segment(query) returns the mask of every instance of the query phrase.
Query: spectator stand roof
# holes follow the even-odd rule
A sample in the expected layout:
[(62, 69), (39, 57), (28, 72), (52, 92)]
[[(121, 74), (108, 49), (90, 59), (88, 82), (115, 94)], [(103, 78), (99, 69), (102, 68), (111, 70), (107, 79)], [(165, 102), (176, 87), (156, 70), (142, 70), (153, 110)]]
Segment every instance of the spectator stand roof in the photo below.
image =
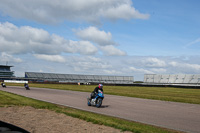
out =
[(200, 82), (200, 74), (192, 75), (194, 74), (175, 74), (177, 75), (173, 74), (169, 75), (155, 74), (146, 74), (144, 77), (144, 82), (147, 83), (157, 83), (166, 84), (164, 83), (169, 84), (199, 84)]
[(116, 84), (133, 84), (134, 80), (133, 76), (115, 76), (97, 75), (87, 75), (69, 74), (62, 74), (48, 73), (30, 72), (25, 72), (25, 78), (41, 80), (50, 81), (55, 81), (64, 82), (79, 83), (77, 82), (84, 83), (99, 83)]

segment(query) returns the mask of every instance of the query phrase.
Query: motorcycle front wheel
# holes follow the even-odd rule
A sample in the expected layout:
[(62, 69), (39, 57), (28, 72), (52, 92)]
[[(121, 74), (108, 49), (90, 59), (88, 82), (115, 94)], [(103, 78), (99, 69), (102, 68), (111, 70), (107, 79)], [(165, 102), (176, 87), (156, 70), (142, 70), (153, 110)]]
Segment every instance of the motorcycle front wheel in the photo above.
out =
[(100, 98), (98, 98), (96, 104), (97, 109), (98, 108), (101, 107), (102, 103), (102, 99)]

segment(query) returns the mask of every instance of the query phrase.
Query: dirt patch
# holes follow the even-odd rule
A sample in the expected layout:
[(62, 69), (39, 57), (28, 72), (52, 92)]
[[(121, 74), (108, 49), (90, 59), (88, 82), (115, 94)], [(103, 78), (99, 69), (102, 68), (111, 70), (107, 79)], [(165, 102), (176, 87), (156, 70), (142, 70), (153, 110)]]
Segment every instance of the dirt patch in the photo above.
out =
[(58, 113), (45, 109), (36, 109), (32, 107), (20, 107), (14, 106), (16, 107), (6, 107), (8, 108), (2, 107), (0, 109), (0, 120), (9, 123), (13, 124), (33, 133), (61, 133), (112, 133), (120, 133), (120, 130), (105, 126), (101, 125), (94, 124), (75, 118), (68, 116), (64, 114)]

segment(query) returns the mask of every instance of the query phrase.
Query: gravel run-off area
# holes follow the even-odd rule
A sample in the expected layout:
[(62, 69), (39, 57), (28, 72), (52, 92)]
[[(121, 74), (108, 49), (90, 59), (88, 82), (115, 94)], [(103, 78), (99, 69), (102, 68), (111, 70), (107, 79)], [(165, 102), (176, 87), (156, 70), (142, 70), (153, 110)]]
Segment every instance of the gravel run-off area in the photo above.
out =
[[(32, 107), (23, 106), (25, 107), (12, 106), (14, 107), (0, 107), (0, 121), (3, 121), (14, 125), (22, 128), (32, 133), (119, 133), (122, 131), (120, 130), (102, 125), (92, 124), (94, 123), (84, 121), (77, 118), (75, 118), (59, 113), (45, 109), (36, 109)], [(126, 131), (125, 133), (130, 133)]]

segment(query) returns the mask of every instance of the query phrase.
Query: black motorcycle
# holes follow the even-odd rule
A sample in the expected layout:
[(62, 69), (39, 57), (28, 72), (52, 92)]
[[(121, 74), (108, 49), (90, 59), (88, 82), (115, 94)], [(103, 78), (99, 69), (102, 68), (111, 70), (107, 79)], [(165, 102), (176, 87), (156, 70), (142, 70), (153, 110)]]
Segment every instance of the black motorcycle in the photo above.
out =
[(5, 83), (1, 83), (1, 86), (4, 88), (6, 88), (6, 84)]

